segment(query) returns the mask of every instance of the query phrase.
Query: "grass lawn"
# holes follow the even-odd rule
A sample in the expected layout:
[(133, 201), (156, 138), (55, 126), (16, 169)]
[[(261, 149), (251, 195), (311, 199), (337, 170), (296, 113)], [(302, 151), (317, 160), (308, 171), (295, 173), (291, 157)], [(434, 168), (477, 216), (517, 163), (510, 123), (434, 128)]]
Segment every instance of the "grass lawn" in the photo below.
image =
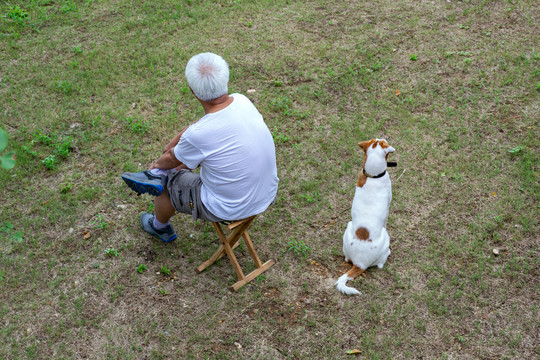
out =
[[(534, 359), (540, 356), (539, 186), (540, 88), (540, 3), (535, 0), (336, 1), (254, 0), (16, 0), (0, 2), (0, 126), (10, 137), (5, 151), (16, 151), (16, 168), (0, 171), (0, 359), (351, 359)], [(190, 93), (183, 72), (190, 56), (207, 50), (222, 55), (231, 67), (230, 91), (249, 95), (264, 117), (276, 143), (280, 187), (275, 205), (257, 219), (250, 232), (263, 260), (276, 259), (274, 267), (235, 294), (226, 289), (237, 280), (230, 264), (222, 260), (199, 275), (193, 270), (217, 249), (218, 241), (210, 224), (179, 215), (171, 221), (180, 237), (168, 245), (146, 235), (139, 227), (138, 213), (153, 210), (150, 195), (136, 196), (120, 179), (121, 172), (145, 170), (177, 132), (204, 113)], [(336, 291), (332, 283), (347, 269), (340, 247), (364, 154), (356, 143), (376, 137), (385, 138), (398, 151), (390, 156), (399, 166), (389, 170), (394, 190), (388, 223), (392, 253), (384, 268), (367, 270), (367, 276), (348, 283), (363, 293), (349, 298)], [(238, 251), (241, 264), (250, 269), (248, 251)]]

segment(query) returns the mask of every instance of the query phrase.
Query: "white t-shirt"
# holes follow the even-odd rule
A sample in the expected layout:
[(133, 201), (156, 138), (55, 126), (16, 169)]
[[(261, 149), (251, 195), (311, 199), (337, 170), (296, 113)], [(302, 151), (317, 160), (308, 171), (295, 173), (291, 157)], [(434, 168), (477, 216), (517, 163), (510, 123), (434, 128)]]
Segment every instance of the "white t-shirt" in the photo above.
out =
[(174, 149), (175, 157), (193, 170), (200, 164), (200, 174), (202, 182), (201, 195), (202, 202), (211, 213), (225, 220), (239, 220), (263, 212), (273, 201), (277, 192), (278, 182), (275, 151), (275, 147), (272, 136), (261, 115), (248, 98), (240, 94), (232, 94), (233, 102), (218, 112), (207, 114), (187, 129)]

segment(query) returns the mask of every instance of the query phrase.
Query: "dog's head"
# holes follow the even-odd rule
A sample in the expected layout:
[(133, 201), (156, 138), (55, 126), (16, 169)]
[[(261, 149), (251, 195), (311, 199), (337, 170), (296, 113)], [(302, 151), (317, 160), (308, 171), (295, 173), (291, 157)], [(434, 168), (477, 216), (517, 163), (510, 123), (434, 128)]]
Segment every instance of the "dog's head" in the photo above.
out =
[(387, 159), (389, 154), (395, 151), (395, 149), (389, 145), (385, 139), (371, 139), (373, 140), (363, 141), (358, 144), (364, 151), (364, 169), (370, 173), (375, 174), (380, 173), (386, 170), (387, 164)]
[(365, 152), (364, 162), (369, 155), (379, 156), (383, 156), (386, 161), (389, 153), (395, 152), (395, 149), (389, 145), (386, 139), (373, 139), (366, 141), (361, 142), (358, 144)]

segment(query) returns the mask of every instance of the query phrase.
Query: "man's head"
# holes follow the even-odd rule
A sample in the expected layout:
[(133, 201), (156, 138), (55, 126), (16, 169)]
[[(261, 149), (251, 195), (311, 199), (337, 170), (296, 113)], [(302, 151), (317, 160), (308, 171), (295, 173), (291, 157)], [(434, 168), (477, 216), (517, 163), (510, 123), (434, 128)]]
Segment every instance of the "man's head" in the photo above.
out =
[(228, 89), (229, 71), (228, 66), (224, 59), (218, 55), (211, 53), (202, 53), (192, 57), (189, 61), (186, 67), (185, 74), (189, 86), (197, 98), (204, 101), (208, 101), (216, 99), (228, 93)]

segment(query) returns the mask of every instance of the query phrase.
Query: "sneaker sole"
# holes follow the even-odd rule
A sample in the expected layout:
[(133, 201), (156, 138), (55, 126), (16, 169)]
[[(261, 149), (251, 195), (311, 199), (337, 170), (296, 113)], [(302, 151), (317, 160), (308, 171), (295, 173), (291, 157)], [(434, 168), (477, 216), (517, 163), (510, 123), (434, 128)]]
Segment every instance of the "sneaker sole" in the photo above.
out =
[(139, 182), (135, 180), (129, 179), (122, 177), (122, 178), (127, 185), (134, 191), (140, 194), (147, 193), (154, 196), (160, 196), (163, 191), (163, 186), (160, 185), (158, 186), (151, 185), (144, 183)]
[(176, 233), (175, 235), (174, 235), (167, 240), (165, 240), (158, 236), (158, 239), (159, 237), (162, 241), (163, 242), (167, 243), (172, 241), (176, 239), (177, 237)]

